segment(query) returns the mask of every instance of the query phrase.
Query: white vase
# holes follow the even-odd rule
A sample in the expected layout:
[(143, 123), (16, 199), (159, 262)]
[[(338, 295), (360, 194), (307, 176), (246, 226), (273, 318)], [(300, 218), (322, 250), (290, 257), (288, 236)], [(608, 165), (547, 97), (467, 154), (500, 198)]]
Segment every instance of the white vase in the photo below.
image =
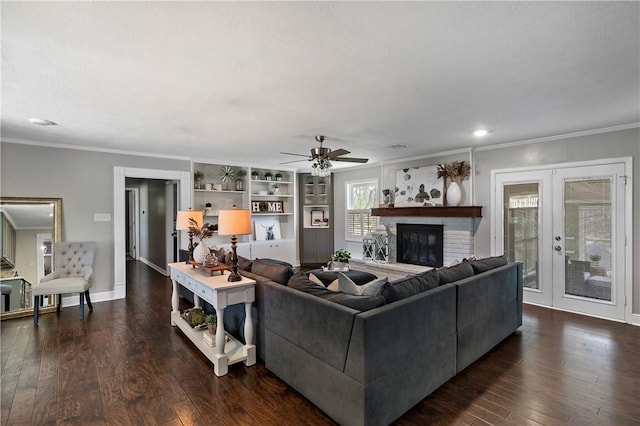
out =
[(196, 263), (202, 264), (206, 261), (207, 257), (210, 253), (210, 251), (208, 247), (201, 241), (198, 245), (194, 250), (193, 255), (193, 257)]
[(451, 182), (447, 190), (446, 196), (447, 202), (447, 206), (450, 206), (454, 207), (459, 205), (462, 199), (462, 190), (459, 184), (455, 182)]

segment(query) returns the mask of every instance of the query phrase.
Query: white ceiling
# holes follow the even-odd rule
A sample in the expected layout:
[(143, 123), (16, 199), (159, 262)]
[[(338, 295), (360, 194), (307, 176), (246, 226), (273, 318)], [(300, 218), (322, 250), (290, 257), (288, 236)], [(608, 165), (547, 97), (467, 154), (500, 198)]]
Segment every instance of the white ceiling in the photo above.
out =
[[(115, 2), (2, 2), (2, 138), (6, 141), (29, 141), (243, 162), (275, 164), (297, 158), (278, 154), (282, 151), (308, 153), (316, 134), (328, 135), (326, 145), (334, 149), (342, 147), (373, 162), (461, 148), (524, 140), (636, 123), (640, 122), (640, 2)], [(473, 138), (471, 132), (481, 126), (493, 131), (482, 141)], [(53, 120), (58, 126), (35, 126), (27, 120), (32, 117)], [(395, 144), (407, 145), (402, 149), (390, 149)], [(309, 167), (304, 161), (291, 166)]]
[(12, 204), (10, 202), (0, 204), (0, 210), (17, 230), (53, 228), (53, 206), (49, 204)]

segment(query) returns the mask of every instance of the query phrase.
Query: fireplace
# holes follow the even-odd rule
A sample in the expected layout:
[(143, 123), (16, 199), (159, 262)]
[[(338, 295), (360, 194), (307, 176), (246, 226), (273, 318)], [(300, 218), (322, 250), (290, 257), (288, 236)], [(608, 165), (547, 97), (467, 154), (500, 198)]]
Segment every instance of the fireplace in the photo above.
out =
[(400, 263), (404, 263), (434, 267), (443, 267), (443, 225), (411, 224), (405, 224), (397, 223), (397, 252), (396, 261)]

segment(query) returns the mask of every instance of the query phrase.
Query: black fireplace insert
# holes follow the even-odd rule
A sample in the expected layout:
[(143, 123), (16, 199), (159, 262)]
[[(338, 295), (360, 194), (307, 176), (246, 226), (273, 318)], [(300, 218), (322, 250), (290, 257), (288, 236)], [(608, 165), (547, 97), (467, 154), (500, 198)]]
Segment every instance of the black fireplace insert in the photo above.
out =
[(443, 267), (443, 225), (411, 224), (397, 224), (397, 251), (396, 262), (403, 263), (434, 267)]

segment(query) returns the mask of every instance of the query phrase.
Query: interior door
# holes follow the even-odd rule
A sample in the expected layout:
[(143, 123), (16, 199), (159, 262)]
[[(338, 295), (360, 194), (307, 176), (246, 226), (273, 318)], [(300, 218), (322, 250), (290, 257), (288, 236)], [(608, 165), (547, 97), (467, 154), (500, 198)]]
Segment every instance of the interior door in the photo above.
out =
[(625, 291), (624, 284), (625, 268), (624, 215), (625, 209), (624, 164), (618, 163), (609, 165), (582, 166), (496, 173), (495, 178), (496, 197), (494, 205), (496, 210), (494, 253), (507, 255), (510, 261), (524, 262), (524, 302), (624, 321)]
[(581, 312), (614, 319), (624, 320), (624, 185), (624, 165), (618, 164), (598, 166), (559, 169), (553, 176), (553, 225), (554, 243), (553, 258), (554, 306), (567, 310)]

